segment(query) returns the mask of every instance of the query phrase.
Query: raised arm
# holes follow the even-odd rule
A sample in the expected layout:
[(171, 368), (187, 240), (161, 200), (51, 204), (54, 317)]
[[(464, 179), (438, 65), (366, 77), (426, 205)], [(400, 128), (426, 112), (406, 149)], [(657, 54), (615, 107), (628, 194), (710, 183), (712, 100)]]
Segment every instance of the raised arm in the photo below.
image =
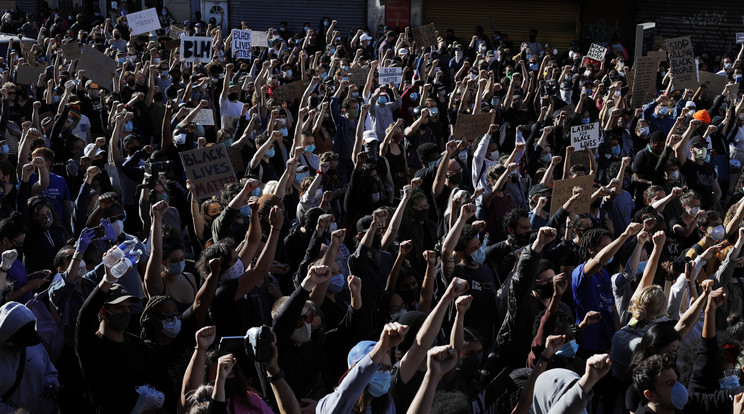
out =
[(593, 258), (589, 259), (584, 268), (584, 273), (586, 277), (590, 277), (600, 270), (603, 266), (607, 264), (629, 237), (635, 236), (642, 228), (642, 223), (631, 223), (625, 231), (616, 239), (604, 248)]

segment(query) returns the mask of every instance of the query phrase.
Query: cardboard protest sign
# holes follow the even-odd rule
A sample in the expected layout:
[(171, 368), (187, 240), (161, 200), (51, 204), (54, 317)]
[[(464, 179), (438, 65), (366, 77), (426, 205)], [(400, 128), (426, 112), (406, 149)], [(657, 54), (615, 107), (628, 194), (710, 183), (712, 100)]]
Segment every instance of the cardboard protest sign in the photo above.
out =
[(635, 46), (635, 51), (634, 60), (636, 60), (642, 56), (646, 56), (648, 52), (654, 49), (655, 35), (655, 28), (656, 24), (653, 22), (647, 22), (636, 25)]
[(234, 144), (227, 148), (228, 153), (231, 164), (236, 172), (240, 174), (245, 171), (245, 163), (243, 159), (242, 149), (246, 144)]
[(494, 113), (480, 113), (471, 115), (465, 114), (459, 114), (457, 117), (457, 122), (454, 129), (453, 139), (458, 140), (464, 139), (465, 140), (475, 141), (477, 140), (487, 133), (490, 126), (493, 121)]
[(90, 79), (104, 89), (111, 89), (112, 81), (118, 63), (92, 46), (84, 48), (78, 61), (77, 69), (84, 69), (86, 72), (85, 76)]
[(131, 30), (131, 35), (136, 35), (152, 31), (159, 30), (161, 27), (156, 8), (150, 8), (137, 12), (127, 14), (127, 25)]
[(736, 44), (740, 44), (744, 43), (744, 33), (736, 33)]
[(198, 112), (196, 117), (193, 121), (204, 126), (211, 126), (215, 125), (214, 117), (214, 113), (212, 109), (208, 108), (203, 108)]
[(36, 85), (38, 81), (40, 75), (46, 72), (46, 66), (19, 65), (17, 69), (16, 78), (16, 82), (20, 84), (29, 85)]
[(695, 63), (693, 47), (689, 36), (665, 40), (665, 50), (667, 51), (672, 73), (674, 76), (675, 89), (682, 89), (687, 88), (695, 90), (698, 86), (698, 72)]
[(180, 57), (187, 62), (195, 62), (197, 61), (205, 63), (211, 61), (212, 53), (212, 37), (187, 36), (181, 37), (180, 50)]
[(236, 127), (239, 117), (235, 116), (232, 116), (225, 115), (221, 116), (221, 125), (223, 129), (230, 129), (234, 130)]
[(250, 30), (246, 30), (232, 29), (232, 51), (234, 58), (239, 59), (251, 59), (251, 52), (252, 34)]
[(4, 1), (0, 1), (0, 10), (6, 10), (4, 11), (11, 10), (15, 10), (16, 6), (16, 2), (12, 0), (2, 0)]
[(258, 47), (268, 47), (267, 35), (267, 31), (260, 31), (250, 30), (251, 34), (252, 42), (253, 46)]
[(415, 28), (412, 29), (414, 37), (415, 42), (418, 47), (428, 47), (437, 45), (437, 39), (435, 27), (434, 22), (426, 25)]
[[(284, 100), (289, 103), (301, 98), (307, 88), (309, 81), (297, 81), (280, 86), (274, 90), (274, 98), (279, 101)], [(279, 93), (277, 96), (277, 91)]]
[(179, 153), (183, 165), (187, 176), (191, 180), (194, 185), (194, 196), (199, 199), (203, 199), (220, 193), (224, 185), (237, 181), (225, 144), (221, 143), (215, 145), (183, 152)]
[(62, 45), (62, 52), (66, 60), (70, 60), (77, 59), (81, 56), (81, 51), (80, 47), (77, 42), (72, 41)]
[[(715, 74), (715, 73), (701, 71), (698, 73), (699, 77), (699, 83), (705, 83), (708, 93), (712, 96), (722, 93), (728, 81), (727, 77)], [(738, 89), (738, 86), (734, 88), (734, 89)]]
[(385, 85), (393, 83), (397, 86), (400, 82), (402, 74), (402, 67), (378, 67), (379, 75), (379, 85)]
[(574, 205), (572, 210), (574, 214), (583, 214), (589, 212), (591, 203), (591, 195), (593, 191), (594, 175), (586, 175), (570, 179), (554, 181), (551, 196), (550, 214), (553, 215), (573, 194), (573, 187), (584, 187), (584, 192)]
[(581, 150), (585, 148), (596, 148), (599, 144), (599, 122), (589, 123), (591, 124), (572, 126), (571, 129), (571, 138), (572, 146), (577, 150)]
[(28, 63), (34, 66), (38, 65), (37, 61), (36, 56), (32, 51), (32, 50), (36, 42), (29, 41), (25, 41), (21, 43), (22, 56), (27, 58)]
[(659, 53), (650, 53), (646, 56), (641, 56), (636, 59), (633, 69), (633, 82), (631, 90), (632, 92), (632, 107), (639, 108), (645, 104), (652, 101), (656, 96), (658, 66), (661, 58)]
[(187, 33), (186, 29), (183, 29), (174, 25), (171, 25), (170, 28), (169, 33), (169, 37), (172, 39), (179, 39), (182, 37), (187, 35)]
[(608, 49), (595, 43), (592, 43), (587, 53), (586, 57), (600, 62), (604, 60), (607, 50)]
[(364, 67), (351, 68), (349, 72), (349, 80), (351, 84), (356, 85), (362, 88), (365, 86), (370, 69), (369, 65)]

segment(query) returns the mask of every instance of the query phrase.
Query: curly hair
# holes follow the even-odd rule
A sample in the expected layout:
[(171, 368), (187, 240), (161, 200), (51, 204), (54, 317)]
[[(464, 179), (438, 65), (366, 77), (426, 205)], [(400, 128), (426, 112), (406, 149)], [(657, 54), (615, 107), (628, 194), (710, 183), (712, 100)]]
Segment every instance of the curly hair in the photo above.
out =
[(666, 295), (661, 287), (657, 285), (652, 285), (644, 288), (639, 292), (633, 295), (628, 311), (637, 320), (639, 324), (644, 324), (650, 320), (655, 319), (664, 313), (667, 300)]
[(589, 251), (590, 248), (596, 248), (604, 237), (608, 237), (612, 238), (612, 234), (608, 230), (601, 228), (594, 228), (585, 232), (582, 236), (579, 243), (580, 256), (582, 261), (584, 262), (590, 259), (592, 255)]

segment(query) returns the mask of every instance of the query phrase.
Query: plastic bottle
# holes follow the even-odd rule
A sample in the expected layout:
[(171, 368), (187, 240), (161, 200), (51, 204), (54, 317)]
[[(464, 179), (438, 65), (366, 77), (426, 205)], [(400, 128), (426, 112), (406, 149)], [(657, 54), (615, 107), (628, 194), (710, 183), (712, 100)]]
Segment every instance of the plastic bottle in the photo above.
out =
[(120, 244), (117, 249), (113, 250), (103, 257), (103, 261), (105, 266), (109, 268), (113, 266), (118, 262), (124, 258), (136, 247), (137, 243), (133, 240), (127, 240)]
[(124, 257), (113, 265), (110, 270), (112, 275), (117, 279), (121, 278), (128, 270), (130, 268), (134, 267), (138, 262), (141, 252), (138, 250), (134, 250), (129, 254)]

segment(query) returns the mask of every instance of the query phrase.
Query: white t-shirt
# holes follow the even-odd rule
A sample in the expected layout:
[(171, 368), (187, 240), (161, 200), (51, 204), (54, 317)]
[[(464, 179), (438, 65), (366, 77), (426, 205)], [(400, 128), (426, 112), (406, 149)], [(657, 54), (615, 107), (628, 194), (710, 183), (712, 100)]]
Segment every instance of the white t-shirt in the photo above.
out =
[(81, 114), (81, 118), (74, 129), (72, 130), (72, 134), (82, 139), (86, 142), (88, 138), (87, 131), (90, 129), (91, 125), (89, 118), (85, 115)]

